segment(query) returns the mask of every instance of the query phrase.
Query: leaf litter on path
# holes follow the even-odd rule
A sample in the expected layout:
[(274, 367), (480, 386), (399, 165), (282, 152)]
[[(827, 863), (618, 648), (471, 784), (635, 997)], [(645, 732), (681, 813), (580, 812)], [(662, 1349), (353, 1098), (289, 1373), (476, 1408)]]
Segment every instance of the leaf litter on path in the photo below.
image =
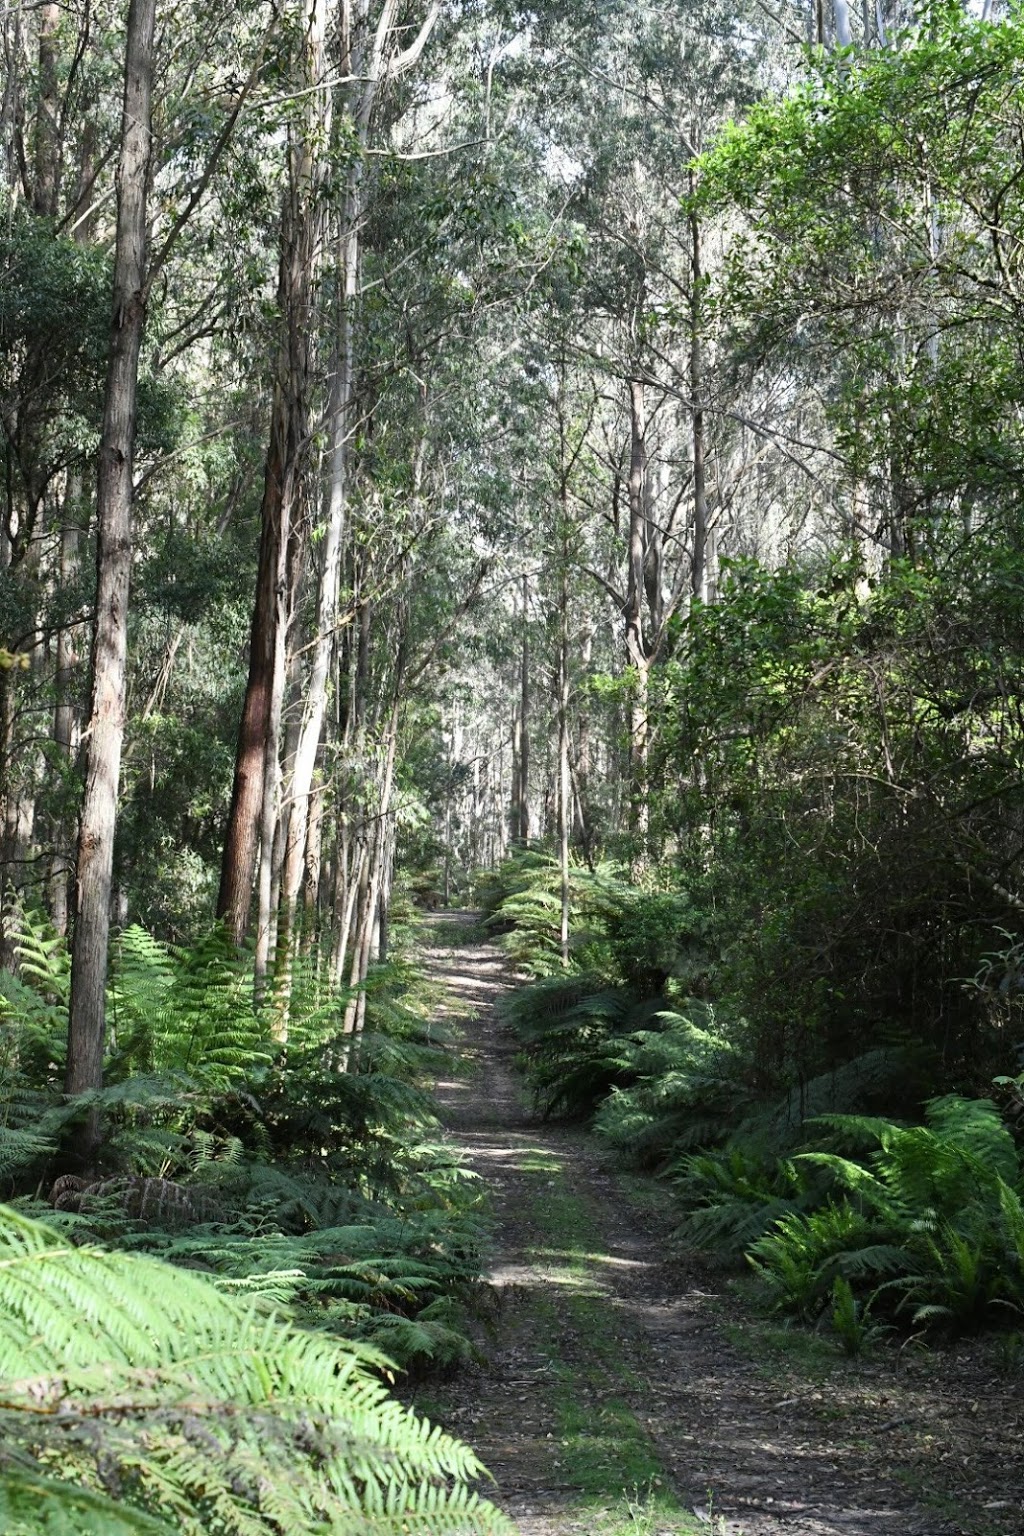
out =
[(416, 1400), (476, 1447), (496, 1480), (497, 1498), (525, 1536), (845, 1536), (1024, 1536), (1024, 1411), (1010, 1375), (995, 1368), (991, 1345), (975, 1342), (936, 1352), (891, 1349), (851, 1362), (819, 1345), (807, 1363), (807, 1336), (769, 1328), (748, 1313), (714, 1272), (668, 1256), (666, 1213), (609, 1170), (599, 1148), (582, 1133), (546, 1123), (531, 1113), (514, 1067), (515, 1046), (496, 1018), (497, 999), (512, 986), (500, 949), (471, 939), (471, 913), (438, 917), (426, 964), (447, 989), (462, 1024), (470, 1074), (438, 1086), (447, 1131), (491, 1190), (494, 1235), (488, 1278), (496, 1300), (495, 1317), (480, 1329), (481, 1362), (447, 1382), (422, 1385)]

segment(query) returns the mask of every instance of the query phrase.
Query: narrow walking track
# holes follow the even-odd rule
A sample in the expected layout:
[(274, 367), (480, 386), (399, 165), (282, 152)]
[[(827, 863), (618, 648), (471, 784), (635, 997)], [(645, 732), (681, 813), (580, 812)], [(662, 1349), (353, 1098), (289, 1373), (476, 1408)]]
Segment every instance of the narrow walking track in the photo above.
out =
[(525, 1536), (563, 1536), (579, 1532), (710, 1533), (728, 1536), (1018, 1536), (1024, 1529), (1021, 1407), (1012, 1378), (976, 1349), (959, 1356), (884, 1350), (878, 1360), (845, 1362), (823, 1342), (812, 1359), (788, 1366), (786, 1335), (772, 1334), (776, 1353), (747, 1349), (741, 1315), (717, 1277), (666, 1259), (665, 1222), (656, 1198), (605, 1169), (599, 1149), (580, 1134), (543, 1123), (530, 1113), (513, 1065), (514, 1046), (496, 1019), (493, 1005), (511, 983), (497, 947), (472, 941), (472, 914), (436, 918), (426, 964), (449, 991), (465, 1032), (468, 1073), (438, 1086), (446, 1127), (490, 1189), (495, 1228), (489, 1278), (496, 1301), (480, 1364), (416, 1394), (423, 1407), (473, 1444), (496, 1477), (497, 1499)]

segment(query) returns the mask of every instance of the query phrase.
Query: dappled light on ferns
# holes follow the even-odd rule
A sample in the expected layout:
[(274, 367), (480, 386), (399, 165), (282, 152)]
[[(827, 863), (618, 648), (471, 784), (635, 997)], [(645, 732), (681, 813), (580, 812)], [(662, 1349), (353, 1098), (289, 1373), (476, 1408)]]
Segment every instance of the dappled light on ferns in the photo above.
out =
[(282, 1319), (157, 1260), (68, 1245), (46, 1228), (3, 1208), (0, 1212), (0, 1373), (5, 1383), (0, 1404), (0, 1506), (7, 1531), (62, 1530), (85, 1533), (157, 1530), (199, 1535), (214, 1528), (234, 1536), (288, 1536), (312, 1528), (347, 1536), (373, 1533), (503, 1531), (510, 1527), (467, 1485), (482, 1471), (472, 1452), (391, 1399), (379, 1377), (383, 1358), (325, 1336), (298, 1330)]

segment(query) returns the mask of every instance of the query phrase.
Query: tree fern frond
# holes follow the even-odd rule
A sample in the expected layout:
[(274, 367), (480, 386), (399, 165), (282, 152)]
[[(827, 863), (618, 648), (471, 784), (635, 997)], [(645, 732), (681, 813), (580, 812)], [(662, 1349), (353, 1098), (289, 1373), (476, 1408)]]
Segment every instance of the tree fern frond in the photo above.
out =
[(50, 999), (61, 1008), (66, 1008), (70, 995), (71, 963), (65, 940), (53, 927), (46, 915), (25, 905), (14, 895), (8, 898), (7, 927), (12, 940), (19, 973), (28, 980), (37, 993)]
[(27, 1173), (36, 1162), (53, 1154), (56, 1145), (54, 1137), (41, 1130), (17, 1129), (7, 1126), (0, 1126), (0, 1179), (7, 1180)]
[(7, 1383), (0, 1409), (5, 1432), (0, 1451), (0, 1484), (9, 1500), (20, 1496), (27, 1458), (34, 1477), (58, 1459), (69, 1487), (69, 1506), (101, 1476), (108, 1490), (115, 1485), (122, 1502), (193, 1536), (214, 1527), (234, 1536), (285, 1536), (314, 1526), (326, 1532), (375, 1532), (407, 1527), (425, 1531), (508, 1531), (508, 1522), (466, 1487), (482, 1471), (472, 1451), (393, 1400), (371, 1370), (387, 1367), (384, 1358), (317, 1334), (304, 1333), (193, 1276), (149, 1259), (63, 1245), (49, 1230), (0, 1207), (0, 1370)]
[(849, 1192), (857, 1195), (868, 1203), (870, 1207), (881, 1212), (892, 1212), (892, 1196), (878, 1176), (862, 1165), (836, 1154), (817, 1152), (796, 1153), (794, 1160), (802, 1164), (808, 1164), (825, 1170), (832, 1175), (836, 1184)]
[(981, 1162), (994, 1174), (1012, 1183), (1020, 1174), (1019, 1155), (1012, 1136), (995, 1104), (987, 1098), (969, 1098), (956, 1094), (949, 1094), (929, 1101), (925, 1108), (929, 1128), (939, 1139), (953, 1143)]
[(175, 1526), (93, 1489), (78, 1487), (34, 1472), (15, 1463), (4, 1465), (0, 1459), (0, 1526), (7, 1536), (175, 1536)]

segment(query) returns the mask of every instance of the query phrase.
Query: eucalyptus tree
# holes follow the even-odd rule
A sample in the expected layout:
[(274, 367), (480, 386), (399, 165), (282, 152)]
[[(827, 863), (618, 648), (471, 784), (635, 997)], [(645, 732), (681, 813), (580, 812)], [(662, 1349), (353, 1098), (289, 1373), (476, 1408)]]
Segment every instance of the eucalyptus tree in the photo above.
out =
[(566, 13), (557, 6), (542, 10), (517, 69), (536, 84), (539, 126), (548, 139), (549, 195), (575, 223), (588, 247), (571, 302), (576, 319), (577, 374), (585, 394), (596, 387), (602, 405), (594, 414), (594, 455), (606, 465), (604, 512), (592, 509), (619, 546), (615, 555), (601, 535), (584, 561), (597, 587), (610, 599), (621, 626), (622, 660), (628, 673), (629, 799), (636, 860), (643, 863), (647, 838), (646, 781), (650, 726), (649, 679), (652, 665), (662, 653), (673, 617), (692, 594), (705, 598), (715, 579), (707, 553), (721, 509), (717, 468), (708, 455), (723, 434), (709, 435), (708, 421), (720, 410), (723, 383), (701, 309), (705, 284), (700, 221), (681, 206), (691, 181), (686, 167), (728, 115), (754, 92), (760, 43), (750, 18), (711, 4), (684, 13), (649, 7)]
[[(714, 311), (741, 367), (782, 388), (776, 413), (762, 418), (794, 460), (830, 464), (816, 517), (825, 537), (777, 571), (741, 564), (720, 611), (698, 612), (669, 664), (658, 813), (678, 841), (678, 861), (727, 916), (737, 962), (727, 981), (751, 1012), (768, 1061), (800, 1061), (812, 1046), (836, 1059), (904, 1031), (958, 1071), (973, 1071), (979, 1036), (952, 978), (977, 973), (998, 932), (1017, 933), (1021, 868), (1020, 711), (1021, 407), (1019, 271), (1009, 256), (1021, 225), (1019, 23), (981, 24), (958, 12), (927, 16), (893, 48), (818, 60), (803, 87), (760, 107), (701, 164), (700, 216), (729, 230), (730, 248), (715, 281)], [(815, 396), (818, 408), (800, 421), (799, 404)]]
[[(19, 176), (8, 187), (9, 258), (35, 250), (42, 271), (22, 269), (5, 317), (5, 456), (9, 497), (5, 519), (4, 586), (28, 596), (23, 647), (31, 647), (35, 671), (44, 675), (56, 640), (55, 756), (57, 769), (71, 748), (75, 650), (65, 607), (69, 588), (89, 619), (93, 595), (79, 574), (79, 532), (89, 527), (94, 508), (97, 577), (92, 635), (91, 700), (82, 756), (85, 775), (76, 864), (75, 925), (67, 1067), (68, 1092), (100, 1084), (104, 1038), (104, 997), (128, 678), (128, 620), (139, 443), (154, 435), (139, 375), (152, 375), (154, 360), (143, 353), (147, 312), (162, 300), (160, 287), (192, 216), (209, 193), (237, 120), (246, 87), (229, 106), (205, 117), (206, 135), (190, 131), (195, 94), (209, 83), (211, 37), (229, 23), (222, 17), (201, 26), (192, 53), (182, 59), (159, 33), (149, 0), (131, 5), (123, 35), (108, 16), (99, 32), (89, 9), (59, 15), (43, 6), (35, 18), (38, 57), (36, 71), (19, 74), (20, 57), (8, 56), (7, 101), (12, 118)], [(13, 848), (20, 865), (41, 856), (30, 828)], [(68, 305), (63, 334), (44, 319), (49, 304)], [(63, 920), (63, 870), (55, 884), (54, 914)], [(112, 267), (92, 246), (113, 245)], [(95, 504), (89, 482), (92, 456), (97, 462)], [(100, 294), (113, 282), (113, 316)], [(6, 790), (5, 824), (10, 831), (12, 790)], [(188, 185), (182, 186), (177, 171), (190, 160)], [(32, 300), (34, 275), (43, 301)]]
[[(53, 726), (59, 749), (50, 756), (50, 768), (65, 779), (75, 728), (78, 645), (74, 609), (82, 604), (78, 580), (80, 531), (92, 494), (82, 492), (102, 420), (109, 267), (90, 239), (97, 204), (104, 198), (96, 184), (111, 153), (98, 147), (116, 128), (116, 105), (108, 85), (110, 68), (93, 30), (110, 19), (102, 8), (92, 18), (79, 7), (9, 8), (0, 22), (3, 44), (3, 141), (8, 154), (6, 183), (0, 194), (4, 217), (4, 296), (0, 326), (3, 362), (0, 395), (5, 504), (0, 530), (0, 577), (5, 641), (31, 660), (30, 674), (0, 697), (0, 886), (44, 886), (47, 872), (37, 867), (39, 837), (66, 844), (65, 818), (55, 812), (36, 818), (45, 779), (39, 719), (54, 697), (47, 652), (56, 642), (59, 691)], [(51, 866), (60, 920), (64, 924), (68, 849), (64, 845)]]
[(328, 406), (327, 481), (311, 660), (308, 677), (303, 686), (302, 720), (288, 779), (288, 808), (281, 882), (281, 948), (287, 965), (302, 875), (315, 869), (320, 857), (317, 845), (323, 818), (310, 819), (310, 801), (317, 755), (321, 745), (327, 703), (330, 663), (335, 649), (350, 474), (349, 464), (355, 382), (355, 325), (360, 276), (360, 238), (367, 216), (366, 162), (379, 95), (416, 66), (437, 20), (437, 6), (429, 9), (408, 46), (398, 46), (398, 5), (385, 6), (374, 22), (367, 7), (356, 12), (347, 3), (341, 8), (338, 65), (340, 76), (351, 81), (345, 88), (344, 184), (334, 241), (333, 281), (334, 293), (333, 338)]
[[(718, 300), (737, 340), (769, 369), (784, 360), (792, 378), (809, 381), (824, 404), (822, 431), (840, 464), (852, 532), (862, 552), (885, 547), (891, 556), (925, 556), (936, 533), (986, 505), (1004, 504), (1008, 486), (1000, 472), (1018, 437), (1006, 359), (1019, 341), (1017, 268), (1005, 256), (1015, 228), (1016, 127), (1020, 105), (1003, 72), (1016, 43), (1013, 22), (991, 28), (954, 16), (904, 39), (904, 46), (852, 62), (828, 62), (788, 103), (766, 106), (710, 156), (706, 203), (742, 208)], [(813, 156), (816, 171), (787, 180), (795, 151)], [(968, 107), (968, 79), (976, 68), (987, 83), (982, 99)], [(991, 433), (1000, 438), (998, 452), (981, 448)]]
[(147, 303), (147, 202), (151, 172), (155, 0), (131, 0), (125, 42), (123, 122), (118, 170), (118, 208), (115, 244), (113, 310), (97, 490), (97, 588), (86, 775), (79, 834), (68, 1047), (65, 1089), (71, 1095), (98, 1087), (102, 1081), (103, 1036), (114, 839), (124, 728), (127, 626), (131, 553), (131, 516), (138, 370)]

